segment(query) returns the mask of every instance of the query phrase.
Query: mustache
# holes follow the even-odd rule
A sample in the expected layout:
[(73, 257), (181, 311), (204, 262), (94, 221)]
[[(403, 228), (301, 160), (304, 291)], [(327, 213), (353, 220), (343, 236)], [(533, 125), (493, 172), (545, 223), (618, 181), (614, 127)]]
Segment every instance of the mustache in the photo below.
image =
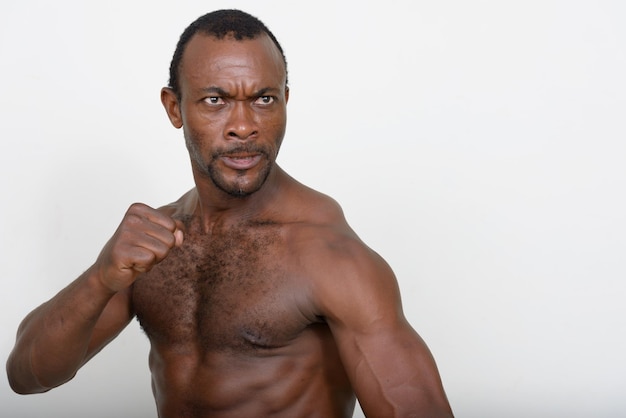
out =
[(225, 157), (234, 156), (242, 154), (261, 154), (269, 157), (269, 151), (265, 147), (254, 144), (250, 144), (248, 145), (239, 145), (235, 147), (225, 149), (221, 149), (217, 150), (212, 154), (213, 158)]

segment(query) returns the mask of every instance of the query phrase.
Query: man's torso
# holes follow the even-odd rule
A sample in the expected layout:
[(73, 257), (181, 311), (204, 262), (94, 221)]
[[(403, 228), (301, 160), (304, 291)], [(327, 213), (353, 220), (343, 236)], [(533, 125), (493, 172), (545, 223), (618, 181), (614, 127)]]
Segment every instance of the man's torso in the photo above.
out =
[(188, 232), (182, 246), (174, 249), (168, 257), (135, 283), (133, 291), (133, 304), (136, 314), (152, 345), (150, 363), (157, 406), (161, 417), (250, 416), (312, 416), (335, 417), (351, 416), (354, 396), (342, 366), (331, 334), (323, 319), (316, 315), (310, 292), (311, 284), (307, 269), (300, 264), (302, 248), (307, 247), (300, 229), (311, 229), (316, 227), (279, 223), (268, 220), (248, 220), (237, 225), (224, 226), (217, 224), (209, 234), (201, 233), (195, 218), (187, 218)]

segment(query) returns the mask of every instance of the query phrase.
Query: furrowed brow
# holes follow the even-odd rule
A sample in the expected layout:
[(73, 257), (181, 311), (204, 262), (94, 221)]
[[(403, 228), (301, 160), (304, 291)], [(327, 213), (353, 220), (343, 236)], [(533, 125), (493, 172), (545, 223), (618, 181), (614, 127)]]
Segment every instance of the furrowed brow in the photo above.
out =
[(268, 87), (258, 90), (254, 95), (254, 97), (259, 97), (268, 95), (268, 93), (270, 93), (277, 94), (277, 93), (279, 90), (275, 88)]
[[(201, 89), (204, 94), (208, 94), (226, 98), (233, 97), (229, 92), (220, 87), (215, 86), (212, 86)], [(270, 87), (266, 87), (260, 89), (252, 94), (251, 98), (252, 97), (256, 98), (272, 94), (277, 95), (280, 90), (276, 88)]]
[(214, 94), (223, 97), (229, 97), (230, 95), (227, 91), (219, 87), (215, 86), (210, 86), (212, 87), (207, 87), (202, 89), (203, 92), (207, 94)]

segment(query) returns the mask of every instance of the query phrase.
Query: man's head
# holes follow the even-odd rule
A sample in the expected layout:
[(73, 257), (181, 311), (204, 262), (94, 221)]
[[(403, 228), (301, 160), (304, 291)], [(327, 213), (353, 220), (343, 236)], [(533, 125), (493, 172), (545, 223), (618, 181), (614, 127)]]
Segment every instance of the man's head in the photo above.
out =
[(242, 11), (233, 9), (228, 9), (211, 12), (200, 17), (190, 24), (181, 35), (176, 47), (170, 66), (169, 82), (168, 86), (172, 89), (179, 100), (181, 96), (180, 83), (180, 68), (183, 55), (187, 45), (191, 39), (196, 34), (202, 34), (214, 37), (217, 39), (223, 39), (228, 36), (238, 40), (253, 39), (265, 34), (269, 37), (281, 53), (283, 62), (285, 66), (285, 80), (288, 81), (287, 72), (287, 61), (281, 46), (271, 31), (265, 25), (265, 24), (255, 17)]
[(257, 19), (238, 11), (220, 11), (201, 17), (183, 33), (173, 61), (171, 86), (162, 89), (161, 99), (170, 120), (175, 128), (182, 128), (190, 157), (196, 185), (205, 189), (209, 193), (218, 193), (215, 189), (235, 197), (246, 197), (261, 189), (268, 178), (279, 151), (286, 128), (286, 106), (289, 95), (284, 55), (274, 38)]

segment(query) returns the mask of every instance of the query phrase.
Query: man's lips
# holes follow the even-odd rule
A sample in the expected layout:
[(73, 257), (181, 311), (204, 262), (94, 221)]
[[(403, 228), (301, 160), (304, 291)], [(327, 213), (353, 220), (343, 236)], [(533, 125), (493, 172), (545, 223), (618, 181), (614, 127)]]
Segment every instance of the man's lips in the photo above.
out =
[(262, 157), (262, 154), (243, 154), (239, 155), (225, 155), (221, 156), (222, 163), (228, 167), (232, 169), (239, 170), (246, 170), (252, 168), (259, 163)]

